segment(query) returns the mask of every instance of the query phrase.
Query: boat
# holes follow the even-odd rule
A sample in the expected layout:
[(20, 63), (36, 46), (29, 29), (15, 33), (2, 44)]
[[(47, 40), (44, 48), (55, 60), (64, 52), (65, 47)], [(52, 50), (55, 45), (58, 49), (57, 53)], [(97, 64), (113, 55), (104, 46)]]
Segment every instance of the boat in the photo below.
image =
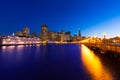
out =
[(27, 45), (31, 44), (29, 45), (34, 44), (40, 44), (41, 42), (39, 38), (37, 37), (29, 38), (25, 37), (11, 36), (3, 36), (5, 37), (1, 37), (0, 40), (0, 45)]

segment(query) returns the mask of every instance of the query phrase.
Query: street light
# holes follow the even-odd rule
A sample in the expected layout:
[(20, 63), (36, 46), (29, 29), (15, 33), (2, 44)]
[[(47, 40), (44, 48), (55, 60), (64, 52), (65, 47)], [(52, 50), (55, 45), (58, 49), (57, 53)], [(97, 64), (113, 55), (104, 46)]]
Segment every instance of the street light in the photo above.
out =
[(105, 40), (106, 37), (106, 33), (103, 33), (104, 37)]
[(103, 33), (104, 37), (103, 41), (105, 42), (103, 42), (105, 46), (106, 42), (106, 33)]

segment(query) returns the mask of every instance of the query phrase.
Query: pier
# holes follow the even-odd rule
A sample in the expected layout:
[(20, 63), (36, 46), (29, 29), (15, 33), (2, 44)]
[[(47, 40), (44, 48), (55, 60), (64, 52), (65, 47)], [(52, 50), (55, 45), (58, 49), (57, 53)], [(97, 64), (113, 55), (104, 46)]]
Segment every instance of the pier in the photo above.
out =
[(99, 53), (104, 55), (108, 57), (114, 58), (118, 60), (120, 60), (120, 43), (112, 43), (108, 41), (102, 41), (93, 39), (95, 40), (89, 40), (91, 39), (87, 40), (85, 41), (87, 42), (82, 42), (82, 44), (83, 44), (92, 50), (96, 53)]

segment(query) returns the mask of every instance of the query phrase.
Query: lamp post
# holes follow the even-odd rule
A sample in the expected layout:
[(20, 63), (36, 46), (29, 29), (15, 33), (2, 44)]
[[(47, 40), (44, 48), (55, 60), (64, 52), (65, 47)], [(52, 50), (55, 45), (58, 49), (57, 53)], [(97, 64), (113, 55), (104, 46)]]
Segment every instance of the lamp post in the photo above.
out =
[(104, 37), (105, 40), (106, 37), (106, 33), (103, 33)]

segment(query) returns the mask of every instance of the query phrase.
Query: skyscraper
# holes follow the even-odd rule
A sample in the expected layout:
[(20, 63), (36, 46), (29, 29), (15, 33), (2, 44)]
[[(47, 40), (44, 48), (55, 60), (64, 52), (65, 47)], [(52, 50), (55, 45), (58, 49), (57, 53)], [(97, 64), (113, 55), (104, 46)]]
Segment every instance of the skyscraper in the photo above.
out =
[(23, 37), (30, 37), (30, 31), (28, 27), (23, 28), (23, 31), (21, 32), (16, 32), (16, 36)]
[(46, 25), (42, 25), (41, 28), (42, 31), (41, 32), (40, 37), (43, 41), (47, 41), (48, 39), (48, 26)]
[(80, 27), (78, 30), (78, 36), (81, 37)]
[(78, 41), (81, 40), (82, 37), (81, 36), (80, 27), (78, 30), (78, 34), (77, 39)]
[(29, 32), (29, 28), (28, 27), (24, 27), (26, 28), (23, 28), (23, 36), (25, 37), (29, 37), (30, 36)]

